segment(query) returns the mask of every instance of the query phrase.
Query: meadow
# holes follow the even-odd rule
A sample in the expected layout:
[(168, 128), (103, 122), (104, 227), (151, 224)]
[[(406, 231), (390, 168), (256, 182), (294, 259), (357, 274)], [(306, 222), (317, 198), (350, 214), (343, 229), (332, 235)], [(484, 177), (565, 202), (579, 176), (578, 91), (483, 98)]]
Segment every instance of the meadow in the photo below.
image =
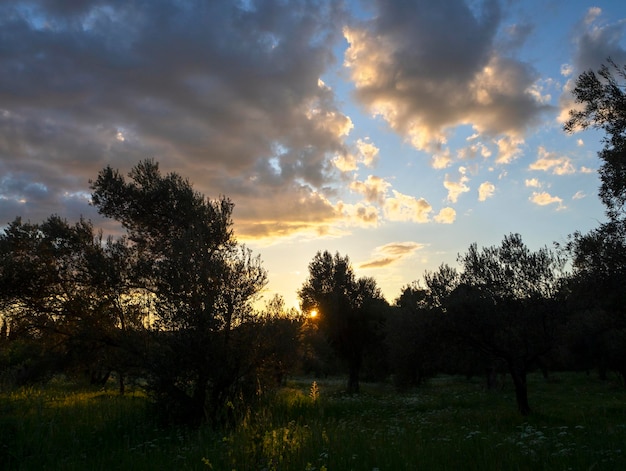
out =
[(62, 380), (55, 380), (43, 387), (24, 388), (0, 393), (0, 470), (217, 470), (382, 471), (417, 470), (607, 470), (626, 469), (626, 389), (616, 381), (600, 381), (583, 373), (554, 373), (548, 381), (535, 374), (529, 377), (530, 398), (534, 413), (524, 418), (516, 412), (513, 387), (507, 384), (499, 391), (486, 391), (481, 378), (471, 379), (446, 376), (433, 378), (420, 388), (398, 394), (390, 384), (362, 384), (362, 394), (350, 396), (343, 394), (344, 383), (339, 380), (292, 379), (235, 428), (219, 431), (206, 427), (191, 429), (160, 426), (148, 399), (139, 388), (119, 397), (113, 384), (106, 390), (93, 390)]

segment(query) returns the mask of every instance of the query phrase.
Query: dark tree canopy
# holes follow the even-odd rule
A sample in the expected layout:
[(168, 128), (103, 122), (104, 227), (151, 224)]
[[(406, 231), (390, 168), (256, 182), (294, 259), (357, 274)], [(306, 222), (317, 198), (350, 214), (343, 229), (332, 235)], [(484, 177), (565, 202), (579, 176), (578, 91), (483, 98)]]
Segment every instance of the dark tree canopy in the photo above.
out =
[(342, 257), (338, 252), (333, 256), (329, 251), (317, 253), (309, 265), (309, 277), (299, 291), (302, 310), (307, 313), (315, 309), (318, 313), (316, 321), (339, 357), (345, 360), (349, 369), (348, 392), (353, 393), (359, 391), (359, 375), (365, 349), (372, 343), (377, 314), (381, 312), (386, 303), (374, 279), (370, 278), (356, 279), (348, 257)]
[(533, 252), (523, 242), (520, 234), (512, 234), (505, 237), (500, 245), (478, 249), (477, 244), (472, 244), (466, 253), (458, 257), (462, 270), (458, 279), (459, 283), (443, 302), (449, 324), (468, 345), (487, 356), (506, 362), (515, 385), (518, 408), (522, 414), (530, 413), (527, 391), (526, 377), (530, 367), (553, 348), (560, 320), (558, 305), (558, 299), (565, 275), (563, 271), (564, 260), (546, 247)]
[(255, 351), (243, 346), (241, 342), (253, 332), (244, 325), (251, 318), (253, 301), (265, 284), (267, 277), (259, 257), (254, 257), (250, 251), (236, 243), (232, 230), (232, 203), (225, 197), (213, 201), (194, 191), (189, 181), (174, 173), (162, 175), (156, 162), (147, 159), (134, 167), (126, 179), (116, 170), (106, 167), (91, 184), (93, 203), (101, 214), (116, 219), (126, 229), (136, 255), (134, 270), (135, 286), (152, 293), (153, 307), (151, 327), (156, 341), (150, 362), (155, 389), (169, 405), (180, 410), (177, 414), (185, 420), (218, 420), (226, 402), (233, 399), (241, 378), (253, 373), (258, 362), (245, 356)]

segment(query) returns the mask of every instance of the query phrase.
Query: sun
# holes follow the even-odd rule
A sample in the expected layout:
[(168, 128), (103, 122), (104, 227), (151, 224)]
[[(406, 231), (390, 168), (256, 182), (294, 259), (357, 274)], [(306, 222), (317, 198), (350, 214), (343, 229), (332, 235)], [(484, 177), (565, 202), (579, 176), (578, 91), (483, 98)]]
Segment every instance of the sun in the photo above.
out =
[(314, 309), (312, 310), (311, 310), (309, 314), (311, 318), (313, 318), (317, 317), (318, 313), (319, 312), (315, 309)]

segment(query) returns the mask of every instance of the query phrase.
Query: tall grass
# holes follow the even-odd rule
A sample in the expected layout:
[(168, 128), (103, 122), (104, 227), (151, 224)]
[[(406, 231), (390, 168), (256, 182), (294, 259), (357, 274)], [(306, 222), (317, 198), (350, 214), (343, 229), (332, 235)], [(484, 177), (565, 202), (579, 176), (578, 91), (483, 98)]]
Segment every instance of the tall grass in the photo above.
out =
[(400, 395), (387, 385), (363, 385), (364, 392), (357, 397), (341, 394), (342, 384), (334, 381), (297, 380), (277, 392), (235, 429), (218, 432), (207, 427), (193, 430), (160, 427), (152, 417), (148, 399), (141, 392), (122, 397), (112, 393), (72, 388), (65, 383), (52, 384), (43, 389), (31, 388), (0, 395), (0, 468), (26, 470), (174, 469), (253, 470), (444, 470), (613, 470), (626, 468), (626, 393), (620, 385), (598, 381), (581, 374), (560, 374), (548, 382), (537, 376), (531, 376), (529, 386), (534, 414), (527, 418), (517, 415), (512, 387), (497, 392), (485, 391), (480, 382), (451, 377), (435, 378), (421, 388)]

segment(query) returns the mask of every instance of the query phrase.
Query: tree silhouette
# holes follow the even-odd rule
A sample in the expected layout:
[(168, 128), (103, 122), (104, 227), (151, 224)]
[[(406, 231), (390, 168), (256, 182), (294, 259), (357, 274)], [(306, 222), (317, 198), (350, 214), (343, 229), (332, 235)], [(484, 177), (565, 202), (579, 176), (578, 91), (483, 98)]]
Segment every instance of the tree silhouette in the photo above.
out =
[(341, 257), (338, 252), (334, 256), (326, 251), (317, 253), (309, 265), (309, 276), (299, 291), (302, 310), (307, 313), (315, 309), (318, 313), (315, 321), (326, 336), (337, 355), (347, 363), (349, 374), (347, 389), (349, 393), (359, 392), (359, 376), (363, 360), (364, 351), (372, 342), (379, 325), (381, 311), (386, 308), (386, 303), (373, 278), (356, 279), (348, 257)]

